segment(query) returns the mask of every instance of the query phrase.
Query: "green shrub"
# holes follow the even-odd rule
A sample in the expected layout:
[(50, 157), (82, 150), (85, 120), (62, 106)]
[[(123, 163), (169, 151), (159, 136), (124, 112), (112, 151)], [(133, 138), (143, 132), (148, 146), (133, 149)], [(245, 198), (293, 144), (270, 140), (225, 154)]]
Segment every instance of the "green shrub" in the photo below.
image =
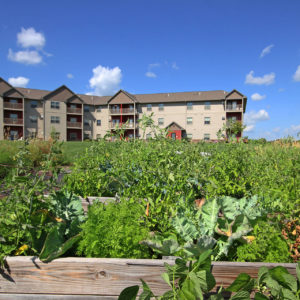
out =
[(283, 239), (280, 231), (273, 226), (266, 222), (260, 221), (254, 228), (253, 234), (255, 238), (251, 243), (246, 244), (242, 245), (237, 248), (237, 261), (256, 262), (290, 262), (291, 260), (289, 251), (287, 243)]
[(104, 257), (127, 258), (144, 258), (149, 257), (149, 251), (147, 247), (138, 243), (148, 236), (148, 231), (142, 216), (144, 212), (140, 205), (132, 201), (128, 201), (124, 200), (119, 203), (113, 203), (105, 204), (98, 202), (89, 207), (87, 220), (82, 226), (82, 239), (79, 244), (78, 251), (79, 254), (89, 257)]

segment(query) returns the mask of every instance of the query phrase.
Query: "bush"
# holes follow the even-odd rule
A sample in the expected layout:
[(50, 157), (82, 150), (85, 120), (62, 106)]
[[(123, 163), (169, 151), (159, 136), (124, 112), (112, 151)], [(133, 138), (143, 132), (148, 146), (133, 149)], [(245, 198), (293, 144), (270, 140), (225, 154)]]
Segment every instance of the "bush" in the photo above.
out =
[(148, 236), (148, 231), (145, 225), (143, 216), (144, 212), (140, 205), (134, 202), (125, 200), (119, 203), (110, 203), (106, 205), (102, 203), (98, 202), (89, 207), (87, 220), (82, 226), (82, 239), (79, 244), (78, 250), (78, 254), (90, 257), (104, 257), (127, 258), (145, 258), (149, 257), (149, 248), (138, 243)]
[(287, 243), (282, 238), (280, 230), (266, 222), (260, 221), (254, 228), (253, 234), (255, 238), (251, 243), (242, 245), (237, 248), (237, 261), (256, 262), (290, 262), (291, 259)]

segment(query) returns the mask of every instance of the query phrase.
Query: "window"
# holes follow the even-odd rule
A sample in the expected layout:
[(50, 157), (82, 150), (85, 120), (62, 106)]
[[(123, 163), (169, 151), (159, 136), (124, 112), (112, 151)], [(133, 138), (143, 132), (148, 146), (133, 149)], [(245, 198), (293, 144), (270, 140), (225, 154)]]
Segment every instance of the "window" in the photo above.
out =
[(164, 118), (158, 118), (158, 125), (164, 125)]
[(222, 120), (225, 120), (225, 116), (222, 116)]
[(235, 116), (233, 116), (229, 118), (229, 121), (234, 122), (238, 121), (237, 120), (237, 117)]
[(75, 117), (71, 117), (70, 120), (71, 123), (76, 123), (77, 122), (77, 118)]
[(152, 137), (151, 133), (147, 133), (149, 134), (146, 134), (146, 138), (147, 140), (152, 138)]
[(210, 101), (207, 101), (206, 103), (205, 101), (205, 105), (204, 109), (206, 110), (210, 110), (211, 109), (211, 105)]
[(101, 112), (101, 108), (102, 110), (101, 106), (97, 106), (97, 112)]
[(97, 126), (101, 126), (101, 120), (97, 120)]
[(51, 109), (59, 109), (60, 105), (60, 103), (56, 101), (51, 101)]
[(210, 134), (206, 133), (205, 135), (204, 133), (204, 140), (208, 141), (209, 139), (210, 141)]
[(14, 104), (18, 103), (18, 100), (16, 99), (9, 99), (9, 103), (13, 103)]
[(89, 112), (90, 111), (90, 107), (88, 105), (84, 105), (84, 112)]
[(97, 134), (96, 137), (96, 139), (101, 139), (101, 134)]
[(163, 111), (164, 109), (164, 104), (158, 104), (159, 110), (159, 111)]
[(10, 113), (10, 115), (9, 115), (11, 119), (18, 119), (18, 114)]
[(187, 105), (187, 110), (192, 110), (193, 108), (193, 103), (192, 102), (188, 102)]
[(90, 120), (86, 119), (84, 121), (84, 125), (86, 126), (90, 126)]
[(186, 137), (189, 139), (192, 139), (192, 134), (191, 133), (187, 133)]
[(34, 100), (30, 102), (31, 108), (36, 108), (38, 106), (38, 102)]
[(70, 104), (70, 108), (75, 109), (77, 108), (77, 105), (75, 104)]
[(152, 105), (151, 104), (147, 104), (147, 111), (152, 111)]
[(37, 123), (37, 116), (30, 116), (30, 119), (31, 123)]
[(204, 119), (204, 123), (205, 125), (209, 125), (210, 123), (210, 117), (205, 117)]
[(193, 118), (191, 117), (187, 117), (187, 124), (189, 125), (193, 124)]
[(60, 117), (56, 116), (51, 116), (51, 123), (55, 123), (59, 124), (60, 122)]

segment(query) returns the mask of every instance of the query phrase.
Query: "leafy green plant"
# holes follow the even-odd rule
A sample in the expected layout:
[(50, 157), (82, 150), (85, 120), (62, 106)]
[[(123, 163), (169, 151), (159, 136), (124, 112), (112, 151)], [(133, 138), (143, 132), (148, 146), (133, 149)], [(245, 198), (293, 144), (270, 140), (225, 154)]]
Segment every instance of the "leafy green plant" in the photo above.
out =
[[(249, 233), (253, 230), (253, 227), (262, 216), (264, 212), (258, 205), (258, 198), (256, 196), (249, 198), (236, 199), (231, 197), (214, 198), (210, 201), (206, 201), (196, 215), (197, 218), (192, 218), (185, 216), (185, 212), (184, 208), (179, 209), (177, 215), (170, 220), (179, 237), (185, 242), (182, 246), (164, 247), (167, 242), (170, 244), (173, 237), (166, 239), (153, 238), (155, 240), (147, 240), (143, 242), (147, 244), (165, 255), (171, 255), (181, 250), (183, 250), (191, 256), (199, 255), (207, 249), (211, 249), (215, 246), (214, 251), (215, 259), (225, 258), (228, 254), (229, 250), (234, 243), (246, 238)], [(169, 253), (162, 253), (167, 249)], [(170, 253), (171, 249), (175, 252)]]
[(138, 243), (147, 236), (148, 230), (145, 224), (144, 216), (144, 212), (138, 204), (131, 200), (124, 200), (118, 203), (113, 202), (106, 204), (100, 202), (96, 202), (89, 207), (87, 220), (82, 226), (82, 239), (79, 243), (78, 254), (87, 256), (88, 257), (116, 257), (139, 258), (150, 257), (149, 249), (145, 246)]
[(238, 246), (236, 255), (238, 261), (256, 262), (287, 262), (291, 261), (289, 250), (288, 246), (285, 240), (282, 238), (280, 230), (276, 229), (274, 225), (270, 225), (267, 221), (262, 221), (254, 226), (253, 234), (253, 241), (246, 243), (243, 245)]

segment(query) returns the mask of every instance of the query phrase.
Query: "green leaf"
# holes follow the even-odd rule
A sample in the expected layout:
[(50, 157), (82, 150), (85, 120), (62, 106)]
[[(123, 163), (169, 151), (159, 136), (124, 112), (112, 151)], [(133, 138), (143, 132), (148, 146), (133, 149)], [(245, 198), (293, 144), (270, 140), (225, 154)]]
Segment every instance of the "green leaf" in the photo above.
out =
[(241, 290), (246, 286), (248, 285), (251, 279), (251, 278), (248, 274), (244, 273), (242, 273), (238, 275), (238, 276), (234, 281), (226, 290), (226, 291), (233, 292), (237, 292)]
[(287, 269), (281, 266), (278, 266), (269, 270), (269, 273), (272, 278), (278, 282), (283, 286), (295, 292), (297, 291), (297, 282), (295, 278), (295, 277), (288, 273)]
[(135, 300), (137, 296), (139, 290), (139, 286), (137, 285), (129, 287), (128, 287), (123, 290), (120, 294), (118, 298), (118, 300)]
[(220, 208), (218, 204), (216, 197), (215, 199), (205, 202), (206, 203), (202, 206), (201, 215), (201, 225), (200, 225), (202, 230), (205, 235), (213, 236), (217, 220), (219, 209)]
[(209, 236), (203, 236), (198, 239), (196, 244), (192, 243), (194, 242), (189, 242), (184, 245), (184, 251), (190, 256), (198, 257), (204, 252), (207, 250), (212, 249), (216, 243), (216, 241), (213, 237)]
[(257, 292), (256, 294), (255, 292), (254, 300), (269, 300), (269, 298), (263, 294), (259, 292)]
[(167, 284), (171, 287), (172, 287), (169, 277), (168, 273), (162, 273), (161, 276)]
[(64, 241), (64, 232), (65, 226), (62, 224), (51, 229), (47, 236), (43, 247), (39, 256), (39, 259), (44, 262), (49, 262), (54, 259), (61, 256), (62, 255), (68, 250), (81, 238), (81, 234), (76, 235), (70, 238), (66, 241)]
[(177, 216), (175, 218), (171, 219), (171, 223), (177, 232), (180, 236), (182, 238), (186, 241), (192, 241), (197, 238), (199, 237), (199, 233), (196, 227), (193, 223), (192, 221), (185, 217), (181, 217)]
[(139, 299), (140, 300), (150, 300), (152, 296), (153, 298), (154, 296), (154, 295), (151, 290), (149, 286), (141, 279), (140, 279), (142, 283), (143, 287), (143, 292), (140, 294)]
[(232, 300), (250, 300), (250, 293), (246, 291), (240, 291), (238, 292), (233, 296), (229, 299)]
[(300, 284), (300, 263), (299, 261), (296, 267), (296, 272), (299, 284)]
[(269, 271), (269, 269), (267, 267), (263, 266), (264, 267), (260, 267), (258, 274), (258, 285), (261, 285), (264, 279), (267, 275)]
[(295, 300), (299, 299), (291, 290), (284, 288), (282, 290), (283, 299), (290, 300)]
[[(195, 293), (195, 285), (193, 281), (188, 277), (184, 282), (181, 289), (178, 294), (179, 298), (179, 299), (184, 300), (197, 300)], [(201, 300), (204, 298), (200, 298)]]
[(214, 276), (211, 273), (211, 272), (205, 270), (201, 270), (196, 273), (196, 274), (200, 281), (200, 285), (202, 290), (206, 293), (213, 289), (216, 283)]

